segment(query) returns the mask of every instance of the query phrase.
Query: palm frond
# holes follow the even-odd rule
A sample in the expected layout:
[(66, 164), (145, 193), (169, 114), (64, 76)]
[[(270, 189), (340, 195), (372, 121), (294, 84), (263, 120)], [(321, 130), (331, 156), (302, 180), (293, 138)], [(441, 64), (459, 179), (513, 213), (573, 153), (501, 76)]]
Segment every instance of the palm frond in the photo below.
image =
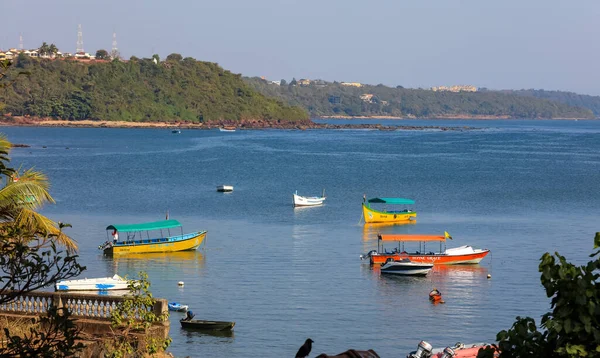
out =
[(23, 207), (15, 219), (15, 224), (19, 226), (40, 234), (44, 239), (48, 239), (64, 246), (65, 246), (68, 251), (73, 252), (77, 250), (77, 246), (76, 241), (65, 234), (59, 229), (54, 221), (32, 210)]

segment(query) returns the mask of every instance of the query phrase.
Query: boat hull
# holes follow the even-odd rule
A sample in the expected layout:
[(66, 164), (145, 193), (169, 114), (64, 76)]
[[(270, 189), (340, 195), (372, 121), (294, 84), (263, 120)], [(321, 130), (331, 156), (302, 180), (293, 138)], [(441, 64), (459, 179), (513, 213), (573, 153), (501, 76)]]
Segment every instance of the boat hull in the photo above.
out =
[(233, 191), (233, 186), (225, 185), (220, 185), (222, 186), (217, 186), (217, 191), (220, 192), (229, 192)]
[(140, 253), (178, 252), (176, 251), (194, 250), (201, 245), (206, 236), (206, 231), (202, 231), (189, 234), (158, 239), (138, 240), (130, 242), (120, 242), (114, 245), (104, 249), (104, 254), (109, 255), (116, 255)]
[(385, 263), (387, 259), (391, 258), (395, 260), (399, 260), (403, 258), (407, 258), (411, 261), (417, 263), (430, 263), (435, 265), (442, 264), (450, 265), (463, 264), (478, 264), (490, 251), (486, 249), (470, 254), (455, 255), (437, 254), (424, 255), (416, 254), (402, 254), (396, 253), (392, 254), (378, 253), (370, 255), (370, 260), (371, 264), (380, 264)]
[(55, 291), (89, 291), (93, 292), (115, 290), (128, 290), (128, 281), (117, 275), (111, 277), (101, 278), (66, 280), (56, 282), (55, 287)]
[(388, 274), (410, 276), (426, 276), (431, 270), (434, 264), (423, 264), (411, 262), (400, 262), (392, 261), (384, 264), (381, 268), (381, 274)]
[(323, 203), (326, 199), (326, 197), (308, 197), (300, 196), (296, 194), (293, 194), (293, 202), (295, 207), (306, 206), (318, 206), (323, 204)]
[(235, 325), (235, 322), (217, 321), (193, 320), (185, 321), (187, 320), (180, 320), (182, 328), (191, 329), (211, 331), (228, 331), (232, 330)]
[(184, 305), (176, 303), (168, 303), (168, 308), (170, 311), (187, 312), (188, 308), (188, 305)]
[(413, 220), (416, 220), (417, 213), (414, 211), (378, 211), (371, 208), (362, 203), (363, 211), (363, 216), (366, 223), (392, 223), (405, 222)]

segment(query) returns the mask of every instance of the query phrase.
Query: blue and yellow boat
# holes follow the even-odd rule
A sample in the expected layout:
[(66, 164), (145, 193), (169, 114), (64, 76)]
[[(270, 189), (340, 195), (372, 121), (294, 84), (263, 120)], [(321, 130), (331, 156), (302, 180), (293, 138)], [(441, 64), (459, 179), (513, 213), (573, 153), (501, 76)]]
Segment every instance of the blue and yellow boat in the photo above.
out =
[[(194, 232), (186, 234), (183, 233), (182, 225), (176, 220), (166, 220), (160, 221), (136, 224), (116, 225), (110, 225), (106, 228), (107, 234), (111, 233), (112, 237), (112, 241), (107, 241), (98, 247), (107, 255), (133, 254), (146, 253), (172, 252), (190, 250), (195, 250), (202, 243), (206, 236), (207, 232), (205, 231)], [(180, 230), (182, 233), (178, 235), (173, 235), (172, 231), (176, 232)], [(150, 232), (153, 232), (152, 237)]]
[(417, 213), (411, 209), (395, 210), (386, 210), (385, 207), (382, 211), (371, 208), (370, 204), (374, 203), (396, 205), (414, 205), (414, 201), (410, 199), (398, 198), (372, 198), (368, 200), (363, 197), (363, 204), (362, 204), (365, 223), (394, 223), (405, 222), (413, 220), (416, 220)]

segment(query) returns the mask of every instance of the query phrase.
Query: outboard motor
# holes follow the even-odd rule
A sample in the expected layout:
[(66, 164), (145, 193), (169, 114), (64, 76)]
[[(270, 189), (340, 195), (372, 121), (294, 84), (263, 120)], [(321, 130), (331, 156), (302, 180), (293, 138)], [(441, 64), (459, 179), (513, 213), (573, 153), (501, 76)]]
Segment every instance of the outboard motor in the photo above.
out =
[(376, 250), (372, 250), (367, 253), (363, 255), (361, 255), (359, 256), (361, 260), (369, 258), (375, 253), (377, 252)]
[(449, 347), (446, 347), (443, 351), (441, 358), (453, 358), (455, 355), (455, 353), (453, 349)]
[(421, 341), (418, 345), (418, 347), (417, 351), (408, 355), (407, 358), (427, 358), (431, 357), (432, 347), (429, 343), (425, 341)]

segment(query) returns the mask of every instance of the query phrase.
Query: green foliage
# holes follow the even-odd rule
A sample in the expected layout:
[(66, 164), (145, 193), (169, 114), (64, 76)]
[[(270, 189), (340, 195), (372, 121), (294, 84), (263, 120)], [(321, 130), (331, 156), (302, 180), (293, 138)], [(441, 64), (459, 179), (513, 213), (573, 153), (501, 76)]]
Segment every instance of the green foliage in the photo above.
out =
[(5, 328), (4, 332), (6, 339), (5, 348), (0, 349), (0, 355), (3, 357), (68, 357), (77, 355), (78, 352), (84, 348), (83, 344), (76, 341), (79, 337), (80, 331), (75, 325), (70, 313), (68, 309), (49, 306), (47, 316), (42, 316), (38, 325), (29, 329), (29, 333), (22, 336), (11, 336), (9, 329)]
[[(197, 61), (191, 58), (181, 59), (179, 54), (172, 54), (168, 61), (155, 64), (152, 59), (138, 59), (133, 57), (127, 62), (116, 61), (87, 63), (70, 60), (46, 60), (26, 57), (19, 60), (17, 64), (19, 68), (31, 72), (31, 76), (10, 84), (0, 94), (0, 103), (5, 103), (6, 107), (2, 112), (9, 112), (16, 116), (25, 115), (75, 120), (85, 119), (139, 121), (151, 122), (158, 121), (186, 121), (190, 122), (260, 120), (300, 122), (309, 120), (307, 113), (299, 107), (291, 107), (278, 100), (268, 98), (258, 93), (241, 80), (241, 76), (225, 70), (213, 63)], [(16, 68), (7, 70), (10, 77), (18, 72)]]
[[(541, 273), (541, 282), (545, 289), (548, 297), (552, 297), (551, 304), (552, 311), (543, 315), (541, 322), (544, 332), (538, 332), (535, 322), (531, 317), (524, 318), (518, 317), (510, 330), (499, 332), (497, 336), (498, 346), (501, 351), (500, 358), (559, 357), (600, 357), (600, 288), (598, 280), (600, 276), (600, 250), (589, 255), (593, 260), (582, 266), (576, 266), (568, 262), (564, 257), (557, 253), (553, 256), (546, 252), (542, 257), (539, 269)], [(596, 233), (594, 240), (594, 249), (600, 248), (600, 233)], [(478, 357), (490, 357), (488, 352), (482, 352)]]
[(100, 49), (96, 51), (95, 58), (98, 59), (104, 60), (108, 60), (111, 58), (108, 52), (109, 51), (107, 51), (103, 49)]
[[(521, 118), (593, 118), (592, 112), (586, 109), (538, 98), (527, 97), (506, 93), (486, 91), (478, 92), (436, 92), (429, 90), (418, 89), (392, 88), (381, 85), (374, 86), (368, 85), (359, 88), (321, 81), (316, 81), (307, 86), (299, 86), (294, 78), (288, 86), (277, 86), (259, 78), (245, 78), (246, 82), (261, 93), (267, 96), (278, 98), (289, 104), (304, 107), (313, 116), (388, 116), (414, 118), (458, 117), (481, 116)], [(364, 94), (373, 94), (371, 101), (364, 101), (359, 97)], [(335, 101), (329, 100), (336, 97)]]
[(523, 90), (502, 91), (502, 92), (528, 97), (534, 97), (558, 102), (577, 107), (590, 109), (596, 117), (600, 116), (600, 96), (596, 96), (584, 95), (571, 92), (557, 91), (552, 91), (528, 89), (529, 90), (521, 89)]
[[(167, 312), (157, 315), (154, 311), (154, 306), (156, 302), (149, 290), (150, 285), (147, 274), (141, 270), (138, 280), (128, 280), (128, 286), (130, 293), (126, 296), (124, 301), (118, 304), (116, 308), (111, 314), (111, 324), (115, 332), (114, 339), (107, 343), (108, 357), (119, 358), (127, 356), (141, 357), (147, 354), (152, 354), (165, 349), (170, 345), (171, 341), (169, 337), (163, 338), (150, 335), (150, 330), (153, 324), (167, 320), (169, 316)], [(139, 334), (145, 334), (145, 350), (138, 346)]]
[[(31, 194), (37, 200), (44, 201), (43, 188), (37, 187), (37, 173), (27, 170), (18, 183), (11, 179), (7, 179), (7, 183), (0, 191), (0, 276), (0, 305), (6, 304), (29, 292), (53, 285), (58, 281), (77, 277), (85, 268), (77, 263), (77, 256), (58, 251), (55, 242), (64, 236), (62, 229), (71, 225), (61, 223), (56, 231), (48, 229), (51, 225), (48, 221), (42, 230), (38, 225), (30, 225), (38, 219), (50, 220), (30, 210), (38, 204), (24, 203), (21, 199), (24, 192)], [(0, 357), (59, 357), (72, 355), (82, 347), (75, 342), (79, 334), (66, 309), (50, 307), (47, 316), (42, 317), (40, 324), (30, 330), (28, 334), (13, 337), (9, 330), (5, 328), (6, 343), (0, 347)], [(8, 167), (10, 142), (0, 134), (0, 174), (10, 177), (19, 171)], [(19, 221), (15, 216), (21, 217), (28, 216), (33, 220), (26, 222)]]

